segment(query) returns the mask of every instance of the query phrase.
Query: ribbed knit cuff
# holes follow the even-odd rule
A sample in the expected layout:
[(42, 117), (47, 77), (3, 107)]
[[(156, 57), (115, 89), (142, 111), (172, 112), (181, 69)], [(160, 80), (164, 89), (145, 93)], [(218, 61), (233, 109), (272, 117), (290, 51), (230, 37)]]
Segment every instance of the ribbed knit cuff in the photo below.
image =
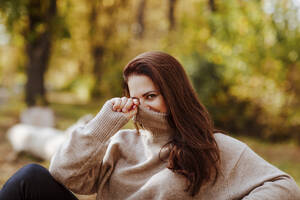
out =
[(125, 115), (124, 113), (120, 112), (116, 112), (112, 110), (113, 105), (111, 100), (108, 100), (103, 106), (99, 113), (85, 126), (84, 130), (83, 131), (96, 137), (94, 138), (100, 141), (104, 141), (111, 137), (113, 135), (125, 125), (129, 120)]

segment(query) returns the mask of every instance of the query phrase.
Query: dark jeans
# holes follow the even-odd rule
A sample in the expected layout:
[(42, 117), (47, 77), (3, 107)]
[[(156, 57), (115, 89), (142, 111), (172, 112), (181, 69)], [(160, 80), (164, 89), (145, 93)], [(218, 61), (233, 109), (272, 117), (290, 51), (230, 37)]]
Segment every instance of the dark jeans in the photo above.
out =
[(78, 200), (73, 194), (62, 185), (56, 181), (54, 179), (51, 175), (48, 170), (41, 166), (36, 164), (30, 164), (25, 166), (18, 171), (8, 180), (0, 191), (0, 200)]

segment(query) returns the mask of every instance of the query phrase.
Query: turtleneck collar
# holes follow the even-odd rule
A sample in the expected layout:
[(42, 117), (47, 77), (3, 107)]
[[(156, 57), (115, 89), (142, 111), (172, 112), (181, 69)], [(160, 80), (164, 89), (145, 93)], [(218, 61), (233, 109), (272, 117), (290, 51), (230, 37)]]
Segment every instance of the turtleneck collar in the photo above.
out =
[(168, 114), (166, 113), (162, 113), (156, 112), (145, 107), (141, 105), (138, 108), (138, 112), (134, 120), (141, 128), (146, 130), (151, 136), (154, 140), (156, 140), (160, 138), (163, 139), (163, 138), (166, 140), (170, 138), (172, 134), (172, 129), (169, 125), (167, 119)]

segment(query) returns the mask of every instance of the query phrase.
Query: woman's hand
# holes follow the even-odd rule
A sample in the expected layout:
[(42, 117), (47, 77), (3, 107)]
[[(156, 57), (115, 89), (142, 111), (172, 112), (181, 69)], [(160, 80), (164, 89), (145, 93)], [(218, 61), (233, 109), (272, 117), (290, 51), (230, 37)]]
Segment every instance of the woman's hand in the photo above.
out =
[(113, 111), (118, 112), (122, 112), (126, 114), (128, 118), (132, 118), (133, 116), (137, 114), (137, 107), (139, 104), (139, 103), (138, 99), (129, 98), (125, 97), (121, 97), (123, 98), (114, 98), (111, 100), (113, 105)]

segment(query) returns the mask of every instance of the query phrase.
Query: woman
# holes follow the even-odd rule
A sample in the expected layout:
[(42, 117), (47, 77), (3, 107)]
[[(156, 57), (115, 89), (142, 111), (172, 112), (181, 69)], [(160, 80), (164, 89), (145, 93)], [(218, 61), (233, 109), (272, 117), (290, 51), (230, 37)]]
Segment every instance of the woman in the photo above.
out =
[[(79, 127), (71, 134), (69, 139), (60, 148), (51, 160), (50, 172), (36, 165), (29, 165), (22, 169), (7, 182), (0, 193), (0, 197), (8, 197), (14, 193), (23, 198), (29, 194), (37, 199), (77, 199), (68, 189), (79, 194), (90, 194), (97, 193), (97, 199), (162, 199), (223, 199), (284, 199), (295, 200), (300, 199), (300, 192), (298, 186), (290, 176), (265, 161), (257, 155), (243, 143), (223, 134), (215, 132), (212, 122), (207, 111), (199, 101), (180, 63), (174, 58), (166, 53), (153, 51), (142, 54), (131, 60), (124, 70), (124, 86), (126, 97), (112, 99), (106, 102), (96, 117), (85, 126)], [(120, 130), (132, 117), (136, 125), (136, 130)]]

